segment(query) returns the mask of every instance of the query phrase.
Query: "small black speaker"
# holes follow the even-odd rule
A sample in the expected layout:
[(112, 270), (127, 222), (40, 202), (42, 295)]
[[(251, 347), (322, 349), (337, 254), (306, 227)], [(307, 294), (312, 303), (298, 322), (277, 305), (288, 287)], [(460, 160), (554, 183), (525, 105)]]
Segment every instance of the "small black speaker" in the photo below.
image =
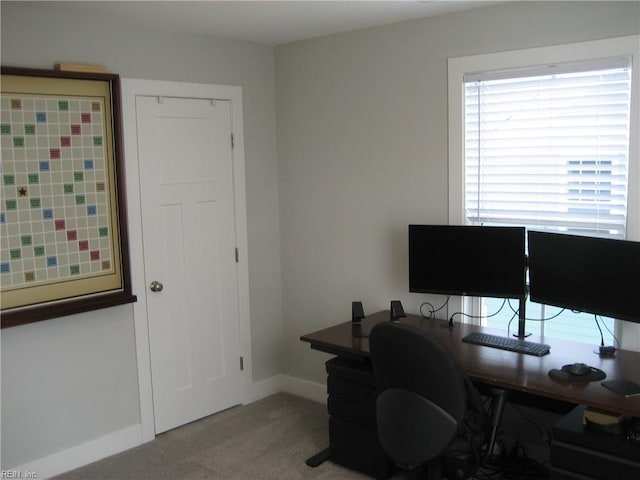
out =
[(362, 320), (365, 316), (362, 302), (358, 301), (354, 301), (353, 303), (352, 301), (352, 322), (355, 324), (360, 324)]
[(394, 322), (398, 322), (401, 317), (406, 317), (403, 307), (400, 301), (391, 301), (390, 308), (390, 321)]
[(354, 338), (363, 338), (368, 336), (364, 331), (362, 325), (362, 321), (365, 317), (363, 306), (362, 302), (358, 301), (354, 301), (352, 304), (352, 334)]

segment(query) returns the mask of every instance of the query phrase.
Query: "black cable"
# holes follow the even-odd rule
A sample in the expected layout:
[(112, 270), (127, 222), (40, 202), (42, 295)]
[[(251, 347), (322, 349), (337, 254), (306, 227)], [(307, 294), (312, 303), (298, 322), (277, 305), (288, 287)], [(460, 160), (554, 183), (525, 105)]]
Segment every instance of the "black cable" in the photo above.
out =
[(604, 347), (604, 338), (602, 330), (598, 321), (597, 315), (594, 314), (594, 318), (595, 322), (600, 334), (601, 340), (601, 346)]
[(527, 480), (548, 479), (549, 475), (549, 469), (543, 464), (536, 461), (527, 455), (525, 449), (517, 443), (513, 450), (510, 454), (504, 454), (499, 457), (492, 460), (491, 464), (487, 464), (474, 475), (474, 479), (489, 480), (495, 479), (506, 480)]
[(545, 433), (542, 430), (539, 425), (532, 420), (523, 413), (519, 407), (512, 403), (511, 406), (522, 418), (534, 427), (543, 439), (546, 439)]
[(519, 311), (515, 311), (511, 306), (510, 302), (509, 301), (509, 306), (512, 308), (513, 314), (507, 325), (507, 336), (510, 336), (510, 333), (511, 325), (513, 321), (516, 317), (519, 317)]
[[(420, 305), (419, 311), (423, 318), (431, 319), (435, 318), (435, 314), (442, 309), (447, 306), (450, 298), (448, 295), (445, 301), (439, 308), (435, 309), (433, 305), (429, 302), (425, 302)], [(428, 316), (423, 313), (423, 307), (428, 304), (431, 308), (430, 312), (429, 312)]]
[[(524, 447), (517, 443), (511, 453), (507, 453), (503, 446), (499, 455), (489, 457), (474, 474), (473, 478), (477, 480), (530, 480), (547, 479), (549, 474), (549, 468), (543, 463), (537, 461), (528, 456)], [(548, 444), (548, 438), (538, 424), (526, 415), (522, 410), (511, 402), (509, 407), (513, 407), (520, 416), (527, 422), (534, 427), (544, 442)], [(485, 404), (489, 399), (485, 399)]]
[(495, 312), (489, 315), (485, 316), (468, 314), (464, 312), (454, 312), (451, 316), (449, 320), (450, 327), (453, 325), (453, 319), (455, 315), (460, 315), (467, 318), (480, 319), (486, 319), (491, 318), (495, 316), (501, 312), (505, 305), (507, 301), (506, 297), (499, 309)]
[[(615, 335), (609, 328), (607, 324), (600, 317), (600, 321), (602, 321), (605, 327), (608, 332), (612, 337), (613, 338), (616, 345), (617, 350), (618, 349), (622, 346), (621, 345), (619, 340)], [(600, 328), (598, 324), (598, 315), (594, 315), (596, 320), (596, 324), (598, 325), (598, 328)], [(602, 331), (600, 331), (601, 333), (601, 338), (602, 336)]]
[[(557, 318), (567, 309), (563, 308), (560, 311), (550, 317), (542, 318), (533, 318), (525, 317), (525, 321), (529, 321), (544, 322)], [(513, 312), (517, 314), (519, 312), (511, 305), (510, 298), (509, 300), (509, 306), (512, 310)]]

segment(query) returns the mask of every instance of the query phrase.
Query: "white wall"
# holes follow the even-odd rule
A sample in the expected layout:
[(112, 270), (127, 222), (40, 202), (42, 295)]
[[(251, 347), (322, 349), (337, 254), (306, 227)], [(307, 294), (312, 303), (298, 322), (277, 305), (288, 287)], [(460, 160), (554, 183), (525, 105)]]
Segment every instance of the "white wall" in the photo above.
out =
[(134, 341), (130, 304), (98, 311), (90, 315), (77, 315), (2, 330), (2, 468), (19, 465), (137, 424), (140, 420), (137, 377)]
[[(15, 3), (2, 1), (1, 7), (2, 65), (52, 69), (55, 62), (102, 64), (122, 77), (232, 85), (243, 87), (245, 152), (253, 370), (254, 382), (269, 378), (283, 371), (280, 250), (275, 122), (275, 79), (272, 47), (200, 36), (183, 36), (141, 29), (135, 24), (118, 24), (107, 18), (80, 14), (75, 3)], [(130, 305), (2, 330), (2, 468), (15, 467), (74, 447), (123, 429), (140, 422), (132, 309)]]
[[(286, 45), (275, 49), (263, 46), (199, 36), (186, 37), (114, 23), (110, 19), (79, 16), (73, 4), (1, 2), (2, 65), (48, 68), (58, 61), (104, 64), (122, 77), (238, 85), (243, 86), (246, 177), (254, 381), (285, 373), (323, 384), (323, 362), (328, 357), (299, 342), (299, 335), (349, 318), (349, 303), (356, 299), (364, 301), (365, 313), (387, 308), (390, 299), (400, 299), (410, 312), (426, 297), (407, 294), (406, 225), (411, 222), (447, 222), (447, 120), (446, 61), (448, 57), (638, 33), (638, 3), (517, 3)], [(109, 434), (139, 421), (131, 305), (2, 330), (2, 468), (24, 464)], [(284, 364), (280, 346), (286, 341), (287, 356)], [(111, 400), (118, 408), (104, 407)], [(276, 111), (278, 120), (276, 157)]]
[(636, 34), (640, 27), (638, 2), (517, 2), (508, 4), (289, 44), (276, 47), (277, 121), (285, 332), (288, 374), (323, 383), (325, 354), (315, 352), (298, 340), (302, 334), (350, 319), (350, 301), (363, 300), (366, 314), (387, 308), (390, 300), (400, 299), (408, 311), (416, 313), (421, 301), (443, 299), (408, 293), (406, 228), (409, 223), (447, 223), (448, 213), (447, 58), (451, 57)]

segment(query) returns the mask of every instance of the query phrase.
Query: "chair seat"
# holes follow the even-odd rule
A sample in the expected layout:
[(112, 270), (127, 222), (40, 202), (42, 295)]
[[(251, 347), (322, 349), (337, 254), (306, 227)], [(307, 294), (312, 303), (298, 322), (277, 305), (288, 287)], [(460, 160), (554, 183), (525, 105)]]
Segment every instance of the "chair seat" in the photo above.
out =
[[(411, 469), (422, 464), (427, 459), (431, 459), (444, 451), (456, 434), (458, 427), (456, 419), (443, 409), (429, 400), (409, 390), (396, 388), (390, 388), (380, 393), (377, 400), (376, 411), (379, 439), (384, 449), (397, 465), (403, 468)], [(437, 434), (426, 435), (425, 432), (432, 432)]]

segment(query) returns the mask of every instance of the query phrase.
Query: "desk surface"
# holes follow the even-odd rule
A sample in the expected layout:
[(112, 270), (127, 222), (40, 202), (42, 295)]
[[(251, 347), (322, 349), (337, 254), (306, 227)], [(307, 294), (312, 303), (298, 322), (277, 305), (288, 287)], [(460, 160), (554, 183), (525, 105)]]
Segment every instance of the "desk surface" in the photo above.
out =
[[(624, 378), (640, 384), (640, 352), (617, 350), (615, 358), (602, 358), (594, 352), (595, 346), (552, 338), (545, 339), (532, 336), (526, 340), (550, 344), (551, 350), (547, 356), (539, 357), (465, 343), (460, 340), (469, 332), (478, 330), (504, 336), (503, 332), (467, 324), (456, 324), (453, 330), (442, 327), (443, 321), (423, 318), (415, 315), (409, 315), (400, 322), (423, 328), (448, 347), (471, 379), (486, 385), (499, 387), (576, 404), (582, 404), (640, 418), (640, 396), (626, 398), (603, 387), (600, 381), (563, 383), (552, 379), (548, 376), (549, 369), (560, 368), (566, 364), (581, 362), (604, 371), (608, 380)], [(301, 337), (302, 341), (310, 343), (311, 348), (333, 354), (355, 358), (369, 357), (369, 338), (353, 337), (351, 322), (346, 322)], [(367, 334), (376, 323), (389, 320), (389, 311), (383, 311), (369, 316), (363, 320), (362, 329)]]

